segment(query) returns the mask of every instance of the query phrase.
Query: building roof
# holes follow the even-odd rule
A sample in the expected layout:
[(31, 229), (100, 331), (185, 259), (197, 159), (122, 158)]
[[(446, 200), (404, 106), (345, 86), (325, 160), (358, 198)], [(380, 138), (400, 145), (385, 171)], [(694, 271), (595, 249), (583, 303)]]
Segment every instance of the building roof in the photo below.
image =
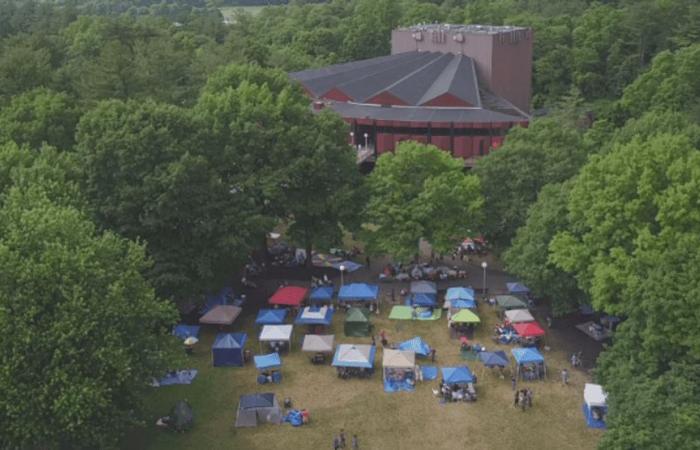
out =
[(325, 99), (330, 107), (344, 117), (378, 120), (436, 122), (518, 122), (528, 120), (528, 116), (506, 100), (487, 91), (480, 86), (473, 59), (465, 55), (448, 53), (412, 51), (292, 73), (291, 77), (301, 83), (309, 94), (315, 98)]

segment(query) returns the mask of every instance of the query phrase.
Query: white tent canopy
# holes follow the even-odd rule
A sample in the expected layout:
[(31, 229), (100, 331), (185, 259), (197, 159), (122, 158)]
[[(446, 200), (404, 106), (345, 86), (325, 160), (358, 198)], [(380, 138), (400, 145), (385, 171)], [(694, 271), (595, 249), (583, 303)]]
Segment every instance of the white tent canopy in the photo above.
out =
[(415, 351), (407, 351), (388, 349), (383, 349), (383, 368), (404, 368), (413, 369), (415, 366)]
[(291, 337), (293, 328), (293, 325), (286, 324), (288, 325), (265, 325), (262, 329), (259, 338), (259, 340), (263, 342), (276, 341), (281, 341), (286, 342), (291, 341)]
[(526, 309), (516, 309), (510, 310), (505, 312), (505, 316), (509, 321), (513, 323), (526, 322), (531, 322), (535, 320), (531, 313)]
[(305, 335), (302, 346), (302, 351), (309, 352), (329, 353), (333, 352), (334, 348), (334, 335)]
[(590, 407), (606, 407), (606, 402), (607, 394), (603, 390), (602, 386), (597, 384), (586, 383), (584, 389), (584, 400), (586, 404)]
[(359, 364), (368, 363), (372, 364), (370, 357), (372, 354), (372, 345), (352, 344), (340, 344), (337, 350), (337, 362), (340, 363)]

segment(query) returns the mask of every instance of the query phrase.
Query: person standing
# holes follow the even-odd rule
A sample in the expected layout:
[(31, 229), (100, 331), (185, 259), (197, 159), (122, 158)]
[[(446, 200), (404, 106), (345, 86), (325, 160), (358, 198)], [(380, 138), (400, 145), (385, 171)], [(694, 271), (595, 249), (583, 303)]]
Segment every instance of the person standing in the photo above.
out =
[(340, 448), (340, 439), (338, 435), (335, 435), (333, 441), (333, 449), (335, 450), (339, 450)]
[(371, 338), (372, 342), (372, 346), (376, 346), (376, 340), (374, 335), (372, 334)]
[(436, 353), (436, 349), (434, 348), (432, 349), (431, 350), (431, 362), (435, 362)]
[(532, 407), (533, 397), (532, 389), (528, 388), (525, 391), (525, 397), (527, 402), (527, 406), (530, 408)]
[(512, 390), (515, 391), (516, 387), (516, 379), (514, 376), (511, 378)]
[(370, 268), (371, 270), (371, 263), (370, 256), (368, 255), (366, 255), (366, 263), (368, 271)]
[(343, 449), (346, 447), (346, 439), (344, 431), (344, 429), (341, 429), (340, 432), (339, 436), (340, 440), (340, 448)]
[(353, 434), (351, 444), (352, 442), (352, 450), (359, 450), (359, 446), (358, 439), (356, 434)]
[(562, 382), (564, 385), (568, 385), (569, 375), (568, 371), (565, 367), (561, 372), (561, 378)]

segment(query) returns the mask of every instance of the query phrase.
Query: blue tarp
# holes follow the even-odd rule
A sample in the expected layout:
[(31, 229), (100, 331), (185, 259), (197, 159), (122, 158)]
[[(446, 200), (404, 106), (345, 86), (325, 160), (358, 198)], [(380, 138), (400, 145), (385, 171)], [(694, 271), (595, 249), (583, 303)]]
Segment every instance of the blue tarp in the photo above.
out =
[(193, 337), (197, 338), (199, 335), (201, 326), (195, 325), (191, 325), (179, 324), (174, 327), (172, 334), (184, 340), (189, 337)]
[(257, 326), (258, 325), (270, 325), (283, 324), (285, 321), (287, 310), (285, 307), (280, 309), (261, 309), (258, 314), (255, 322)]
[(408, 306), (412, 306), (431, 307), (436, 306), (436, 294), (410, 294), (407, 299), (405, 303)]
[(450, 302), (450, 306), (451, 308), (460, 309), (473, 309), (477, 307), (476, 302), (473, 300), (464, 300), (460, 299), (458, 300), (451, 300)]
[(506, 354), (502, 351), (498, 351), (494, 352), (479, 352), (478, 356), (482, 363), (487, 367), (506, 367), (508, 364), (508, 359)]
[(331, 266), (336, 269), (340, 271), (340, 266), (344, 266), (346, 272), (353, 272), (363, 267), (362, 265), (349, 260), (346, 260), (335, 263), (332, 263)]
[(445, 299), (451, 302), (455, 300), (469, 300), (474, 301), (475, 297), (475, 293), (473, 289), (468, 287), (453, 287), (447, 289)]
[(269, 354), (263, 355), (255, 355), (254, 358), (255, 365), (258, 370), (263, 370), (281, 367), (282, 364), (281, 359), (278, 353), (274, 352)]
[(510, 283), (506, 283), (507, 289), (510, 294), (528, 294), (530, 291), (528, 287), (521, 283), (517, 282), (508, 282)]
[(593, 417), (590, 409), (585, 402), (582, 407), (583, 412), (588, 428), (606, 429), (606, 423), (602, 420), (595, 420)]
[(360, 300), (367, 301), (372, 301), (377, 299), (380, 286), (363, 283), (353, 283), (351, 284), (347, 284), (341, 287), (338, 296), (339, 300), (346, 301), (356, 301)]
[(420, 337), (417, 336), (399, 344), (399, 350), (410, 351), (414, 351), (418, 355), (426, 356), (429, 355), (431, 350), (429, 345)]
[(158, 386), (180, 385), (181, 384), (190, 385), (199, 372), (195, 369), (190, 369), (188, 370), (180, 370), (168, 373), (162, 378), (158, 382)]
[(443, 381), (448, 384), (457, 384), (468, 383), (473, 382), (473, 376), (470, 370), (467, 366), (462, 366), (460, 367), (445, 367), (441, 368)]
[(297, 427), (301, 426), (303, 423), (303, 417), (301, 411), (297, 410), (290, 410), (288, 414), (284, 416), (283, 421), (285, 422), (289, 422), (292, 426)]
[(402, 391), (409, 392), (415, 391), (415, 383), (411, 383), (407, 381), (394, 381), (386, 379), (384, 381), (384, 388), (385, 392), (390, 393), (398, 392)]
[(523, 364), (544, 362), (544, 356), (535, 348), (515, 348), (511, 349), (511, 353), (512, 353), (516, 361), (519, 365)]
[(438, 368), (434, 366), (421, 366), (422, 376), (423, 376), (423, 380), (435, 380), (438, 376)]
[(232, 304), (234, 297), (234, 293), (232, 287), (224, 287), (216, 294), (210, 294), (206, 296), (205, 304), (201, 311), (203, 315), (218, 305), (223, 305)]
[(248, 337), (245, 333), (221, 333), (216, 336), (215, 341), (212, 347), (213, 364), (215, 367), (220, 366), (243, 366), (243, 350)]
[(294, 323), (297, 325), (317, 325), (330, 326), (334, 312), (332, 308), (326, 306), (326, 312), (324, 317), (307, 317), (310, 315), (307, 312), (313, 313), (314, 312), (320, 311), (321, 308), (314, 306), (310, 306), (300, 310), (296, 318)]
[(315, 301), (319, 302), (326, 301), (332, 301), (333, 296), (334, 292), (334, 288), (331, 286), (323, 286), (312, 289), (309, 298), (311, 302)]

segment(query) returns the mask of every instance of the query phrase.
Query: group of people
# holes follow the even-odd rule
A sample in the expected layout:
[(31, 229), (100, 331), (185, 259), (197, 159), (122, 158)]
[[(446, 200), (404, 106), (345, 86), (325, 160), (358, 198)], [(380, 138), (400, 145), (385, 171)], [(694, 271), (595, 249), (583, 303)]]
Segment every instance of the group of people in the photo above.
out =
[(326, 286), (334, 286), (333, 282), (330, 280), (327, 274), (324, 274), (322, 278), (317, 278), (313, 276), (311, 278), (311, 282), (310, 284), (312, 289), (314, 288)]
[(527, 388), (525, 389), (521, 389), (516, 391), (514, 395), (514, 407), (520, 407), (523, 412), (528, 408), (532, 407), (533, 394), (531, 389)]
[(477, 400), (477, 395), (473, 383), (458, 385), (451, 385), (440, 381), (438, 395), (439, 396), (446, 401), (451, 402), (463, 401), (468, 402), (472, 402)]
[[(339, 450), (347, 448), (347, 442), (345, 433), (343, 429), (341, 429), (338, 435), (334, 436), (333, 443), (333, 450)], [(359, 450), (359, 441), (357, 435), (353, 433), (350, 444), (352, 450)]]

